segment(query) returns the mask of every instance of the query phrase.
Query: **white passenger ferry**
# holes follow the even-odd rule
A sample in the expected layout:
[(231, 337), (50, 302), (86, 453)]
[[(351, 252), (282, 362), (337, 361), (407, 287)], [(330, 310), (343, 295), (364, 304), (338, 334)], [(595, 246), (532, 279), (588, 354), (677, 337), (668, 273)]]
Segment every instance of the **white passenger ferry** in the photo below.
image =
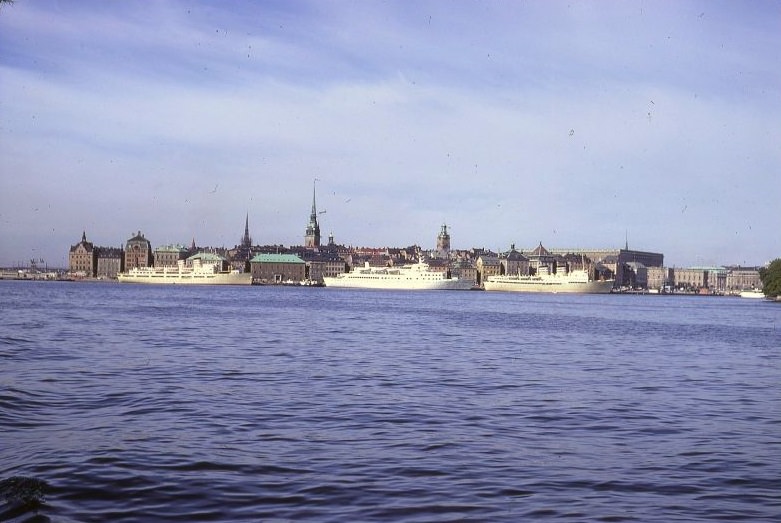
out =
[(574, 270), (567, 273), (559, 273), (553, 274), (548, 271), (546, 267), (541, 267), (536, 275), (516, 275), (488, 276), (483, 284), (486, 291), (504, 291), (550, 293), (610, 293), (613, 287), (614, 280), (597, 280), (591, 279), (588, 272), (584, 270)]
[(350, 272), (340, 274), (334, 277), (323, 277), (325, 287), (409, 290), (470, 290), (476, 283), (470, 279), (462, 279), (452, 276), (450, 272), (432, 271), (427, 263), (420, 261), (418, 263), (396, 267), (370, 267), (368, 261), (363, 268), (355, 268)]
[(129, 271), (117, 275), (118, 281), (124, 283), (159, 284), (172, 284), (219, 285), (249, 285), (253, 282), (251, 273), (241, 273), (237, 271), (224, 272), (220, 270), (219, 263), (203, 263), (198, 259), (194, 259), (191, 267), (187, 266), (180, 260), (177, 267), (156, 267), (134, 268)]

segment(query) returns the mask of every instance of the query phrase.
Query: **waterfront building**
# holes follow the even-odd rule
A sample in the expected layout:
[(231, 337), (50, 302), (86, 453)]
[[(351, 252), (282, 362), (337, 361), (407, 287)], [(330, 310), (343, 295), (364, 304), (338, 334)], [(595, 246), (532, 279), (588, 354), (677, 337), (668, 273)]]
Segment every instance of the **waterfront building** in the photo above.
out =
[(128, 240), (127, 239), (125, 250), (125, 271), (129, 271), (136, 267), (141, 268), (153, 266), (153, 253), (150, 242), (139, 230), (138, 233)]
[(738, 292), (743, 290), (758, 289), (762, 289), (762, 283), (760, 277), (758, 268), (754, 267), (749, 267), (731, 266), (726, 268), (725, 283), (725, 292)]
[(670, 285), (673, 280), (670, 269), (663, 267), (646, 267), (647, 288), (651, 289), (661, 290)]
[(105, 278), (116, 279), (118, 273), (123, 272), (124, 266), (124, 252), (121, 248), (111, 247), (96, 247), (96, 276), (99, 278)]
[(181, 245), (176, 244), (172, 245), (160, 246), (154, 250), (153, 259), (154, 267), (177, 267), (180, 260), (185, 260), (190, 252), (187, 248)]
[(528, 275), (529, 271), (529, 258), (524, 255), (515, 249), (515, 245), (513, 243), (509, 251), (499, 256), (500, 270), (499, 275)]
[(623, 266), (625, 270), (624, 283), (623, 281), (624, 286), (634, 289), (648, 289), (648, 268), (641, 263), (632, 261), (625, 264)]
[(673, 280), (673, 284), (677, 289), (694, 290), (704, 289), (708, 288), (708, 278), (709, 272), (701, 268), (672, 268)]
[(478, 281), (478, 276), (476, 267), (471, 261), (464, 258), (457, 261), (453, 264), (453, 268), (451, 269), (452, 275), (460, 279), (467, 280)]
[(542, 267), (547, 268), (549, 272), (556, 273), (556, 255), (544, 247), (540, 241), (538, 246), (534, 249), (526, 256), (529, 262), (529, 268), (530, 272), (535, 273)]
[(320, 227), (317, 218), (318, 215), (316, 207), (316, 184), (313, 193), (312, 206), (309, 221), (305, 232), (304, 245), (308, 248), (318, 248), (320, 245)]
[(492, 253), (486, 253), (479, 256), (475, 264), (477, 276), (476, 281), (478, 285), (485, 281), (486, 278), (490, 276), (499, 275), (501, 271), (501, 265), (498, 256)]
[(260, 283), (273, 283), (300, 282), (306, 280), (306, 263), (298, 256), (291, 254), (269, 254), (261, 253), (252, 258), (250, 261), (253, 282)]
[(69, 272), (85, 277), (94, 277), (97, 269), (97, 262), (96, 253), (92, 242), (88, 242), (86, 238), (86, 233), (84, 230), (80, 242), (70, 247), (69, 256)]
[(323, 277), (333, 277), (345, 272), (345, 262), (335, 250), (316, 251), (305, 249), (296, 253), (299, 258), (303, 259), (306, 265), (305, 275), (305, 279), (315, 282), (323, 283)]
[(723, 267), (697, 267), (696, 270), (703, 270), (706, 274), (707, 289), (714, 294), (724, 294), (726, 287), (726, 282), (727, 270)]
[(120, 248), (102, 247), (94, 246), (92, 242), (87, 241), (85, 232), (83, 232), (81, 241), (77, 244), (70, 247), (69, 256), (69, 272), (80, 277), (92, 278), (96, 277), (103, 278), (116, 278), (117, 273), (122, 272), (124, 261), (124, 251)]

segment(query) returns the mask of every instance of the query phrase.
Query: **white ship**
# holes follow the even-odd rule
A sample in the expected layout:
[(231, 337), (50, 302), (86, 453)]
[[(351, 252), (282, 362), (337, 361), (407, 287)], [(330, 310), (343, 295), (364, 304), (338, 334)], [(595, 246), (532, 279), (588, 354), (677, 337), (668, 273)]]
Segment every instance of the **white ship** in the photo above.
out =
[(536, 275), (520, 275), (488, 276), (483, 284), (486, 291), (504, 291), (550, 293), (610, 293), (613, 287), (614, 280), (594, 280), (589, 277), (589, 273), (584, 270), (573, 270), (566, 274), (562, 273), (550, 274), (546, 267), (541, 267)]
[(354, 268), (350, 273), (342, 273), (334, 277), (323, 277), (325, 287), (361, 288), (374, 289), (407, 290), (470, 290), (475, 284), (474, 280), (460, 278), (451, 276), (450, 272), (432, 271), (427, 263), (420, 261), (418, 263), (396, 267), (370, 267), (368, 263), (362, 268)]
[(740, 292), (739, 295), (741, 298), (760, 299), (764, 299), (765, 296), (762, 290), (756, 289), (746, 290)]
[(253, 282), (251, 273), (241, 273), (237, 271), (221, 272), (218, 263), (203, 263), (199, 259), (194, 259), (192, 267), (188, 267), (180, 260), (177, 267), (156, 267), (134, 268), (129, 271), (117, 275), (118, 281), (124, 283), (159, 284), (210, 285), (249, 285)]

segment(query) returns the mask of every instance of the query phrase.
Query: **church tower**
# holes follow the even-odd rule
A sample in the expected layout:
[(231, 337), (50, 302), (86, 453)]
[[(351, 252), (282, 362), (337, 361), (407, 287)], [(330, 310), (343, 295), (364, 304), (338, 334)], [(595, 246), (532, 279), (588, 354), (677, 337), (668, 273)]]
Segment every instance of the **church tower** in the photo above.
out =
[(316, 197), (316, 181), (313, 190), (313, 199), (309, 222), (306, 229), (304, 246), (308, 248), (316, 248), (320, 247), (320, 228), (317, 220)]
[(252, 241), (251, 237), (249, 233), (248, 220), (248, 212), (245, 221), (245, 227), (244, 234), (237, 248), (235, 259), (241, 261), (249, 261), (252, 256)]
[(252, 240), (249, 233), (248, 222), (248, 212), (245, 221), (245, 227), (244, 234), (241, 241), (241, 247), (248, 249), (252, 247)]
[(450, 236), (447, 230), (447, 225), (443, 224), (440, 232), (437, 238), (437, 242), (436, 249), (439, 254), (446, 257), (450, 250)]

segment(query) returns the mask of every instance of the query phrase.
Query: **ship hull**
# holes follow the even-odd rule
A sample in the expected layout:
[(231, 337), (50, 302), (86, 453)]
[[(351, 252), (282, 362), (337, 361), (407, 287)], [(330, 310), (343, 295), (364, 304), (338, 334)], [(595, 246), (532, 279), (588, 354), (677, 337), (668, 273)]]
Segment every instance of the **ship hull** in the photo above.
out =
[(148, 274), (144, 275), (122, 274), (117, 274), (118, 281), (122, 283), (151, 284), (202, 285), (251, 285), (253, 276), (249, 273), (222, 273), (193, 275), (172, 273), (170, 274)]
[(453, 279), (429, 281), (420, 281), (412, 279), (380, 278), (332, 277), (325, 277), (324, 280), (325, 287), (399, 290), (468, 290), (474, 285), (473, 281)]
[(566, 281), (557, 281), (556, 279), (542, 280), (519, 278), (489, 279), (484, 282), (484, 290), (489, 291), (522, 292), (531, 293), (564, 293), (587, 294), (605, 294), (610, 293), (613, 287), (613, 280), (601, 281), (572, 282)]

